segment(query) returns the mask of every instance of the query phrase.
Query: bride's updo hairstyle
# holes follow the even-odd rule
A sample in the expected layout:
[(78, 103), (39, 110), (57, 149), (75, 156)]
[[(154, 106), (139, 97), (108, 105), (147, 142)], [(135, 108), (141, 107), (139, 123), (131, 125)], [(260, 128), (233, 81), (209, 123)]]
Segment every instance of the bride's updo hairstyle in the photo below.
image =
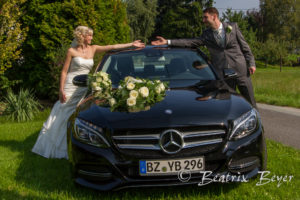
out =
[(74, 31), (74, 39), (71, 45), (73, 47), (75, 47), (79, 45), (82, 45), (84, 41), (84, 36), (91, 34), (91, 35), (93, 34), (93, 30), (91, 28), (84, 26), (78, 26)]

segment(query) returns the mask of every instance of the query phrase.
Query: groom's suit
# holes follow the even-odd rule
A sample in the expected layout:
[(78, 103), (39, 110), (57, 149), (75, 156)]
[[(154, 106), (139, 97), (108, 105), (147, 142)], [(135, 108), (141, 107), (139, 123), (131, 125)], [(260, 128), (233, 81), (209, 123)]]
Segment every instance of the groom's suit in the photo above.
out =
[[(225, 46), (216, 40), (212, 30), (210, 28), (205, 30), (202, 35), (198, 38), (190, 39), (180, 39), (170, 40), (172, 46), (191, 47), (206, 46), (211, 54), (211, 60), (214, 67), (220, 77), (223, 77), (223, 68), (232, 68), (236, 71), (237, 75), (237, 85), (241, 93), (252, 105), (256, 107), (254, 96), (253, 89), (247, 64), (250, 66), (255, 66), (255, 62), (254, 57), (251, 51), (249, 46), (245, 40), (243, 36), (236, 23), (227, 23), (223, 22), (223, 26), (225, 30), (225, 42)], [(232, 29), (230, 31), (226, 31), (230, 29), (230, 25)]]

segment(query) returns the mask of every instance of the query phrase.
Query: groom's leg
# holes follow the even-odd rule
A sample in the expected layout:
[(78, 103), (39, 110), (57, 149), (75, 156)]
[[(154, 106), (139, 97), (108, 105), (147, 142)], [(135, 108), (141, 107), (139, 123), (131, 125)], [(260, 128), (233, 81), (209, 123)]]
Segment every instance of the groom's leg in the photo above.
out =
[(254, 96), (253, 86), (252, 85), (251, 78), (246, 76), (242, 76), (244, 77), (239, 77), (235, 80), (237, 80), (237, 86), (241, 94), (248, 102), (252, 104), (252, 106), (256, 108), (256, 102)]

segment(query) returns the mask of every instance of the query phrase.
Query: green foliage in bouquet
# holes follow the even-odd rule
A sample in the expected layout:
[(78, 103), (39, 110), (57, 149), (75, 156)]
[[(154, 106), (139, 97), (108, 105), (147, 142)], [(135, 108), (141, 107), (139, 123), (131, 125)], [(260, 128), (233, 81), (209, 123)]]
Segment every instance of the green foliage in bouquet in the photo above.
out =
[(109, 75), (104, 72), (99, 72), (93, 75), (90, 75), (89, 80), (89, 86), (92, 90), (95, 98), (100, 99), (102, 104), (109, 104), (111, 111), (129, 112), (133, 112), (146, 111), (150, 109), (152, 105), (163, 100), (165, 96), (165, 92), (168, 85), (166, 82), (162, 82), (159, 80), (154, 80), (135, 78), (129, 76), (119, 82), (119, 87), (113, 91), (110, 80)]

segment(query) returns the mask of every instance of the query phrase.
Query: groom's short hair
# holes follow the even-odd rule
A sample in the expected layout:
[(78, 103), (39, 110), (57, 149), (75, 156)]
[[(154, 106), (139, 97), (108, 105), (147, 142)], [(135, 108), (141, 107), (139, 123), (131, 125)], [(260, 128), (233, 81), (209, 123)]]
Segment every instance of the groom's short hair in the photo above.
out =
[(205, 9), (204, 8), (203, 13), (216, 14), (219, 19), (219, 14), (218, 10), (214, 7), (209, 7)]

